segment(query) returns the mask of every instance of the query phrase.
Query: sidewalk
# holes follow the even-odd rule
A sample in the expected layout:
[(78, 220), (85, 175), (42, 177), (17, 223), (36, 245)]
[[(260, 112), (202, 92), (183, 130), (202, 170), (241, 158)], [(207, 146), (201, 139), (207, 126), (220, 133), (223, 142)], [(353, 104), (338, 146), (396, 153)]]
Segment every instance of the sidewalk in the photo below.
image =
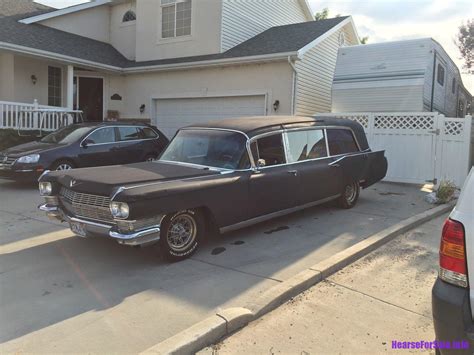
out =
[(431, 288), (437, 276), (438, 251), (442, 225), (447, 213), (401, 236), (307, 291), (228, 338), (219, 344), (202, 350), (199, 354), (267, 354), (372, 353), (399, 352), (404, 350), (392, 350), (392, 340), (403, 341), (434, 341), (434, 333), (431, 316)]

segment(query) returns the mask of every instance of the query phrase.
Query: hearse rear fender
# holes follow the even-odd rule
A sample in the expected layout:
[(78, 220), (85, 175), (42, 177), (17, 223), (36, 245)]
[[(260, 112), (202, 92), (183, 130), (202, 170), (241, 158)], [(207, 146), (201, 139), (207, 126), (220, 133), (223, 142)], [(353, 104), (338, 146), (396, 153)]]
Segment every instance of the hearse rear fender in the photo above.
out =
[(352, 179), (361, 182), (361, 187), (366, 188), (383, 179), (386, 175), (388, 165), (387, 160), (384, 155), (384, 151), (383, 151), (367, 152), (345, 156), (332, 162), (331, 165), (335, 166), (339, 166), (344, 177)]

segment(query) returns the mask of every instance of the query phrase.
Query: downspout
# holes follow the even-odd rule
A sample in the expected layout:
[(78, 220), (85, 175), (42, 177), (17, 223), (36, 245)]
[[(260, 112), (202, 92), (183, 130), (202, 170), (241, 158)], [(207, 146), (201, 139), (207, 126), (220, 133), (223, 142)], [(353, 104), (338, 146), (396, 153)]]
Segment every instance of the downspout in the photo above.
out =
[(437, 53), (435, 49), (433, 49), (434, 54), (433, 61), (433, 65), (432, 80), (431, 95), (430, 112), (433, 112), (434, 100), (434, 93), (435, 81), (436, 65), (436, 61)]
[(288, 62), (291, 67), (293, 71), (292, 78), (292, 84), (291, 103), (291, 115), (294, 115), (295, 113), (295, 108), (296, 102), (295, 102), (297, 77), (297, 72), (296, 67), (293, 61), (291, 56), (288, 56)]

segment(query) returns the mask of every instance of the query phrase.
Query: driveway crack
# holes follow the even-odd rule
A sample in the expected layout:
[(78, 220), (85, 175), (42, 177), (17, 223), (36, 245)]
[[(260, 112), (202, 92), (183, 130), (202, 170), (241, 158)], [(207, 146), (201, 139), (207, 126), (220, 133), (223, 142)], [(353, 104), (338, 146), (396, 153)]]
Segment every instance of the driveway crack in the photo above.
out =
[(206, 264), (228, 270), (233, 271), (247, 275), (269, 280), (281, 283), (284, 280), (281, 280), (274, 278), (261, 275), (243, 271), (241, 270), (230, 267), (223, 266), (221, 265), (191, 257), (192, 260)]

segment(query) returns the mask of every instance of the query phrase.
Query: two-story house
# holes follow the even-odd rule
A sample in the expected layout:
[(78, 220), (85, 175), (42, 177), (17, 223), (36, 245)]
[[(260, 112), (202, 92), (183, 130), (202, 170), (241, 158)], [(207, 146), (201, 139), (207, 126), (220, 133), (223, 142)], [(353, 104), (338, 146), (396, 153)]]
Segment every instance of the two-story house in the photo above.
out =
[(180, 127), (202, 120), (235, 116), (278, 114), (309, 114), (331, 111), (331, 86), (339, 47), (360, 43), (351, 17), (314, 21), (307, 0), (98, 0), (59, 10), (52, 9), (28, 0), (3, 0), (0, 9), (0, 101), (31, 102), (36, 99), (40, 104), (82, 109), (87, 120), (102, 120), (118, 115), (122, 119), (149, 119), (170, 136)]

